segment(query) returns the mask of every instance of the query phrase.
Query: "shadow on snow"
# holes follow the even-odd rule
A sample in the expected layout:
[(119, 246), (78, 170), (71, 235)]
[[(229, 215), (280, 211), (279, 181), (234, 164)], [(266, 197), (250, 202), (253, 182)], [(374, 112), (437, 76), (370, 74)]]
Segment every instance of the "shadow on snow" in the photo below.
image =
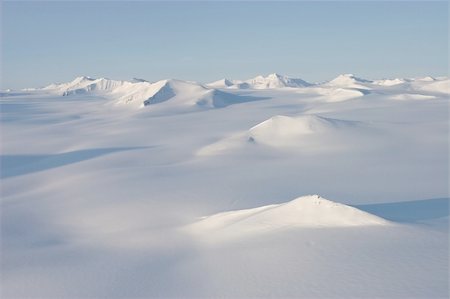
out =
[(38, 155), (0, 155), (0, 178), (5, 178), (23, 175), (46, 170), (91, 159), (112, 153), (147, 148), (149, 147), (125, 147), (121, 148), (100, 148), (72, 151), (58, 154)]
[(415, 222), (435, 219), (449, 216), (449, 206), (450, 198), (436, 198), (432, 199), (427, 199), (423, 200), (376, 204), (358, 205), (354, 206), (357, 208), (367, 212), (395, 222)]

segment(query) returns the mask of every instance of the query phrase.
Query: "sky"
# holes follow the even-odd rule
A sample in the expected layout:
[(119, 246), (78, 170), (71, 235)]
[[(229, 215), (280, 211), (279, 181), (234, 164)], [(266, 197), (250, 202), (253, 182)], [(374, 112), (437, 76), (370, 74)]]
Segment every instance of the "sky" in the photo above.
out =
[(448, 2), (413, 1), (391, 2), (306, 2), (302, 1), (280, 2), (214, 2), (96, 1), (70, 2), (64, 1), (32, 2), (2, 1), (1, 66), (1, 89), (45, 86), (52, 83), (69, 81), (80, 75), (126, 80), (135, 77), (153, 81), (171, 78), (208, 82), (223, 78), (244, 79), (276, 72), (314, 82), (329, 80), (345, 72), (369, 79), (403, 77), (448, 76), (449, 63), (448, 50)]

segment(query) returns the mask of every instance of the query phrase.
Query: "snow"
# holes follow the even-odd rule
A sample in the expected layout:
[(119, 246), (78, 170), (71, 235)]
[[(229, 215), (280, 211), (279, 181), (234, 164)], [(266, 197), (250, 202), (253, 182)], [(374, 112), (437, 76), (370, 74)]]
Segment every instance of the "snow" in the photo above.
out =
[(142, 79), (126, 81), (101, 78), (80, 77), (70, 82), (19, 91), (4, 90), (0, 99), (1, 127), (1, 298), (160, 298), (262, 297), (293, 298), (447, 298), (449, 294), (449, 259), (448, 132), (449, 80), (444, 77), (425, 78), (367, 79), (346, 75), (333, 83), (304, 84), (282, 75), (269, 75), (241, 81), (231, 79), (213, 85), (174, 79), (151, 82)]
[(361, 88), (365, 88), (365, 84), (369, 84), (373, 83), (372, 81), (364, 79), (357, 77), (352, 74), (342, 74), (326, 83), (326, 85), (337, 87), (346, 87)]
[(428, 82), (432, 81), (431, 82), (431, 83), (424, 85), (420, 87), (419, 88), (420, 91), (433, 92), (440, 93), (446, 95), (450, 94), (450, 80), (448, 79), (438, 80), (434, 79), (432, 80), (422, 80)]
[(197, 154), (201, 156), (216, 155), (223, 154), (247, 146), (247, 149), (253, 148), (258, 145), (262, 145), (276, 149), (289, 149), (297, 151), (310, 152), (321, 150), (323, 151), (323, 140), (328, 140), (327, 147), (334, 150), (338, 150), (332, 141), (334, 137), (339, 136), (339, 144), (345, 139), (344, 135), (350, 132), (354, 138), (356, 134), (365, 135), (371, 134), (370, 128), (364, 123), (357, 121), (345, 120), (328, 118), (317, 115), (306, 115), (294, 116), (276, 115), (252, 127), (246, 131), (240, 132), (211, 144), (200, 149)]
[(348, 121), (339, 120), (326, 118), (315, 115), (304, 115), (299, 117), (275, 116), (253, 127), (249, 131), (249, 137), (252, 141), (278, 147), (286, 146), (301, 140), (305, 135), (326, 133), (337, 129), (354, 125), (355, 123)]
[(297, 228), (324, 228), (329, 227), (333, 228), (342, 227), (367, 226), (378, 225), (387, 225), (390, 223), (383, 219), (352, 207), (327, 200), (317, 195), (311, 195), (309, 196), (303, 196), (286, 203), (264, 206), (250, 209), (225, 212), (206, 217), (198, 222), (189, 226), (188, 229), (192, 234), (206, 234), (218, 238), (226, 236), (230, 237), (239, 238), (245, 237), (247, 234), (268, 233), (277, 233), (281, 230), (287, 230)]
[(298, 78), (293, 78), (275, 73), (273, 73), (266, 76), (260, 75), (254, 78), (242, 81), (238, 80), (234, 80), (224, 79), (212, 82), (207, 85), (209, 86), (219, 88), (246, 89), (266, 89), (281, 88), (290, 87), (295, 88), (311, 86), (312, 84)]
[(231, 86), (234, 85), (233, 81), (229, 80), (225, 78), (206, 84), (209, 86), (213, 88), (226, 88)]

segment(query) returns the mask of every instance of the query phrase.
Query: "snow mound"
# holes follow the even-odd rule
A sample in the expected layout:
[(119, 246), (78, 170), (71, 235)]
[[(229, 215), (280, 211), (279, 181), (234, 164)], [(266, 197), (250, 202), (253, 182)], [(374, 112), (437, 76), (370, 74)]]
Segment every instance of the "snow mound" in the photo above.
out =
[(345, 129), (360, 128), (362, 122), (328, 118), (316, 115), (304, 115), (293, 117), (278, 115), (270, 118), (260, 123), (246, 131), (240, 132), (203, 147), (197, 151), (197, 156), (210, 156), (219, 155), (237, 149), (242, 148), (246, 145), (261, 145), (282, 150), (290, 150), (288, 149), (316, 150), (321, 143), (320, 141), (329, 136), (334, 135)]
[(307, 135), (329, 132), (340, 128), (349, 127), (357, 125), (357, 122), (327, 118), (316, 115), (304, 115), (297, 117), (291, 117), (279, 115), (271, 118), (253, 127), (248, 132), (250, 142), (251, 141), (277, 147), (283, 146), (287, 146), (295, 144), (303, 137)]
[(200, 234), (218, 234), (223, 233), (227, 236), (239, 236), (250, 233), (269, 233), (280, 229), (301, 228), (326, 228), (388, 225), (391, 222), (353, 207), (328, 200), (317, 195), (309, 195), (300, 197), (286, 203), (270, 205), (249, 209), (224, 212), (205, 217), (187, 227), (191, 233)]

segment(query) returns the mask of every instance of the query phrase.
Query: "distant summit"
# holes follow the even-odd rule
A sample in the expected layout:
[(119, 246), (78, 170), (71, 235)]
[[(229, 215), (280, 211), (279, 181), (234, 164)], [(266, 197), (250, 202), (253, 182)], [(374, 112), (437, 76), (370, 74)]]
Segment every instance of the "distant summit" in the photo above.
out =
[(293, 78), (275, 73), (264, 76), (260, 75), (250, 79), (246, 80), (235, 80), (223, 79), (209, 83), (208, 86), (220, 88), (247, 89), (269, 89), (290, 87), (295, 88), (311, 86), (312, 84), (298, 78)]
[(365, 84), (370, 84), (374, 82), (372, 81), (357, 77), (355, 75), (351, 74), (342, 74), (324, 84), (331, 86), (344, 87), (365, 88)]
[(96, 79), (86, 76), (81, 76), (76, 78), (72, 81), (67, 83), (56, 84), (52, 84), (48, 86), (43, 88), (43, 90), (59, 93), (65, 96), (73, 94), (84, 94), (93, 91), (110, 91), (124, 84), (128, 84), (131, 82), (113, 80), (105, 78)]
[(257, 89), (273, 88), (294, 87), (304, 87), (311, 86), (311, 84), (301, 79), (297, 78), (293, 78), (275, 73), (272, 73), (265, 77), (263, 76), (258, 76), (252, 79), (245, 81), (250, 87)]

